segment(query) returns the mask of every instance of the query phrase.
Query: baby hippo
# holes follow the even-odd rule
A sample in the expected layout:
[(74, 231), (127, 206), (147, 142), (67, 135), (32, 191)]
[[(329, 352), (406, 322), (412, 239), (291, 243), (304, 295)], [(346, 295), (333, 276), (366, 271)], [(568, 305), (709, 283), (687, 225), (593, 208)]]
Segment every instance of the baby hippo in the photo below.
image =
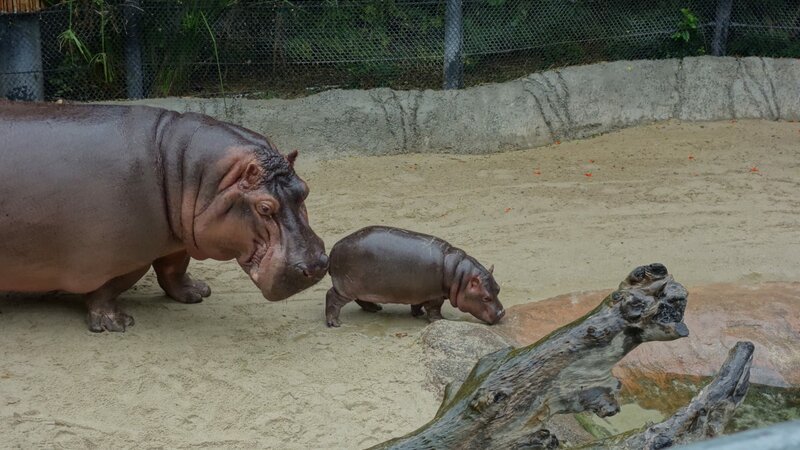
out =
[(493, 266), (488, 271), (478, 262), (463, 251), (436, 237), (401, 229), (381, 226), (370, 226), (355, 232), (336, 243), (329, 253), (329, 271), (333, 284), (326, 297), (326, 320), (329, 327), (340, 327), (339, 313), (343, 305), (354, 300), (365, 311), (373, 312), (381, 310), (379, 303), (410, 304), (412, 316), (420, 316), (424, 307), (430, 321), (442, 319), (441, 307), (445, 299), (449, 299), (452, 306), (490, 324), (498, 322), (506, 312), (497, 297), (500, 289), (492, 274)]

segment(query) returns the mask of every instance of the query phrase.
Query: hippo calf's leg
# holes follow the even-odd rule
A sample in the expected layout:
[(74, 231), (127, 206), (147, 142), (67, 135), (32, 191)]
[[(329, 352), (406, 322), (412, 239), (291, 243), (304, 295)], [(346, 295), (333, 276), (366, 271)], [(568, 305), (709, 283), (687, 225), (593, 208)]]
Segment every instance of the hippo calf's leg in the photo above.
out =
[(155, 260), (152, 264), (157, 276), (158, 283), (168, 296), (179, 302), (189, 304), (202, 302), (203, 298), (209, 296), (211, 292), (209, 287), (205, 282), (197, 280), (193, 280), (187, 272), (190, 259), (189, 255), (185, 251), (181, 251)]
[(423, 305), (427, 314), (428, 320), (432, 322), (434, 321), (444, 319), (441, 313), (441, 309), (445, 299), (439, 299), (437, 300), (432, 300), (425, 303)]
[(339, 327), (340, 325), (339, 316), (341, 308), (352, 300), (340, 295), (333, 287), (328, 290), (326, 297), (326, 323), (328, 327)]
[(149, 265), (138, 270), (112, 279), (96, 290), (87, 295), (86, 302), (88, 309), (88, 325), (90, 331), (96, 332), (108, 331), (113, 332), (123, 332), (135, 323), (133, 317), (123, 312), (116, 304), (116, 299), (120, 294), (133, 286), (138, 280), (142, 278), (149, 268)]
[(355, 301), (364, 311), (371, 312), (377, 312), (382, 310), (383, 309), (381, 305), (374, 303), (359, 300), (355, 300)]
[(417, 304), (415, 305), (411, 305), (411, 315), (414, 317), (418, 317), (424, 314), (423, 309), (423, 304)]

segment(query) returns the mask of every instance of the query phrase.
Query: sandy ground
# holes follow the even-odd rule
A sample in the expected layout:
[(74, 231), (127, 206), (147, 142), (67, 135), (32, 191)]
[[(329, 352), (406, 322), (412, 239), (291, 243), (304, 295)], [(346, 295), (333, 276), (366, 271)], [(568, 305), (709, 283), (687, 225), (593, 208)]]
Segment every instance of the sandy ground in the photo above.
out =
[[(368, 314), (349, 304), (342, 312), (342, 329), (325, 329), (322, 303), (329, 279), (285, 302), (265, 302), (235, 263), (194, 262), (191, 270), (212, 285), (213, 297), (198, 305), (179, 305), (162, 296), (151, 273), (122, 299), (138, 322), (127, 334), (91, 334), (85, 329), (82, 304), (74, 298), (0, 297), (0, 447), (121, 447), (362, 448), (411, 431), (431, 418), (440, 401), (424, 386), (425, 374), (417, 337), (426, 322), (409, 316), (407, 307), (390, 307), (378, 314)], [(313, 188), (308, 204), (313, 226), (328, 244), (367, 224), (391, 224), (441, 236), (488, 264), (495, 264), (495, 274), (502, 287), (501, 300), (508, 306), (576, 290), (613, 288), (635, 265), (662, 261), (686, 286), (725, 281), (797, 281), (800, 275), (800, 123), (740, 121), (698, 124), (663, 123), (544, 148), (486, 156), (413, 155), (317, 161), (300, 157), (297, 169)], [(445, 317), (470, 320), (446, 306)]]

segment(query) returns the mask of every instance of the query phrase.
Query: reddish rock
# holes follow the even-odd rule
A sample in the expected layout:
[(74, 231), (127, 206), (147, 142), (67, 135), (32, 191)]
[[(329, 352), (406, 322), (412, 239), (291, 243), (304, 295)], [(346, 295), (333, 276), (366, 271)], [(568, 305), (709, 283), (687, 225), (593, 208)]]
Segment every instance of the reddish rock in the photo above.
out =
[[(690, 331), (689, 337), (670, 342), (653, 342), (640, 346), (623, 359), (613, 370), (624, 383), (644, 377), (657, 381), (667, 374), (686, 376), (712, 376), (726, 358), (728, 351), (739, 340), (751, 341), (756, 345), (750, 382), (781, 387), (800, 386), (800, 283), (777, 283), (747, 284), (721, 284), (687, 287), (689, 293), (688, 304), (684, 320)], [(611, 290), (572, 293), (537, 302), (508, 308), (506, 318), (492, 329), (520, 345), (527, 345), (537, 341), (549, 333), (591, 311)]]

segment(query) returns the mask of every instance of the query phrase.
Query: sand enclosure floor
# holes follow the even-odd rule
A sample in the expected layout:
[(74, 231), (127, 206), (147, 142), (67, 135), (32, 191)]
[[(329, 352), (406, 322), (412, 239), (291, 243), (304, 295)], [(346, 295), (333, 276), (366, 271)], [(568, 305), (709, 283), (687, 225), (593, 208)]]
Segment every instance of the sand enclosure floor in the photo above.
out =
[[(267, 303), (234, 262), (193, 262), (190, 270), (210, 283), (213, 297), (198, 305), (181, 305), (163, 297), (151, 273), (122, 299), (138, 323), (126, 334), (93, 334), (86, 331), (82, 304), (74, 298), (0, 296), (0, 447), (124, 447), (363, 448), (413, 430), (431, 418), (440, 401), (426, 386), (421, 347), (416, 338), (427, 322), (410, 317), (408, 307), (389, 307), (379, 314), (364, 313), (354, 304), (343, 308), (341, 329), (325, 329), (322, 304), (330, 279), (282, 303)], [(731, 281), (798, 281), (800, 275), (800, 124), (761, 120), (694, 124), (670, 122), (630, 129), (591, 139), (490, 156), (410, 155), (317, 161), (300, 155), (298, 170), (313, 189), (308, 204), (312, 225), (330, 246), (339, 238), (367, 224), (389, 224), (438, 235), (461, 247), (486, 264), (493, 264), (506, 307), (576, 290), (614, 288), (635, 265), (662, 261), (684, 285)], [(472, 321), (446, 305), (444, 317)]]

